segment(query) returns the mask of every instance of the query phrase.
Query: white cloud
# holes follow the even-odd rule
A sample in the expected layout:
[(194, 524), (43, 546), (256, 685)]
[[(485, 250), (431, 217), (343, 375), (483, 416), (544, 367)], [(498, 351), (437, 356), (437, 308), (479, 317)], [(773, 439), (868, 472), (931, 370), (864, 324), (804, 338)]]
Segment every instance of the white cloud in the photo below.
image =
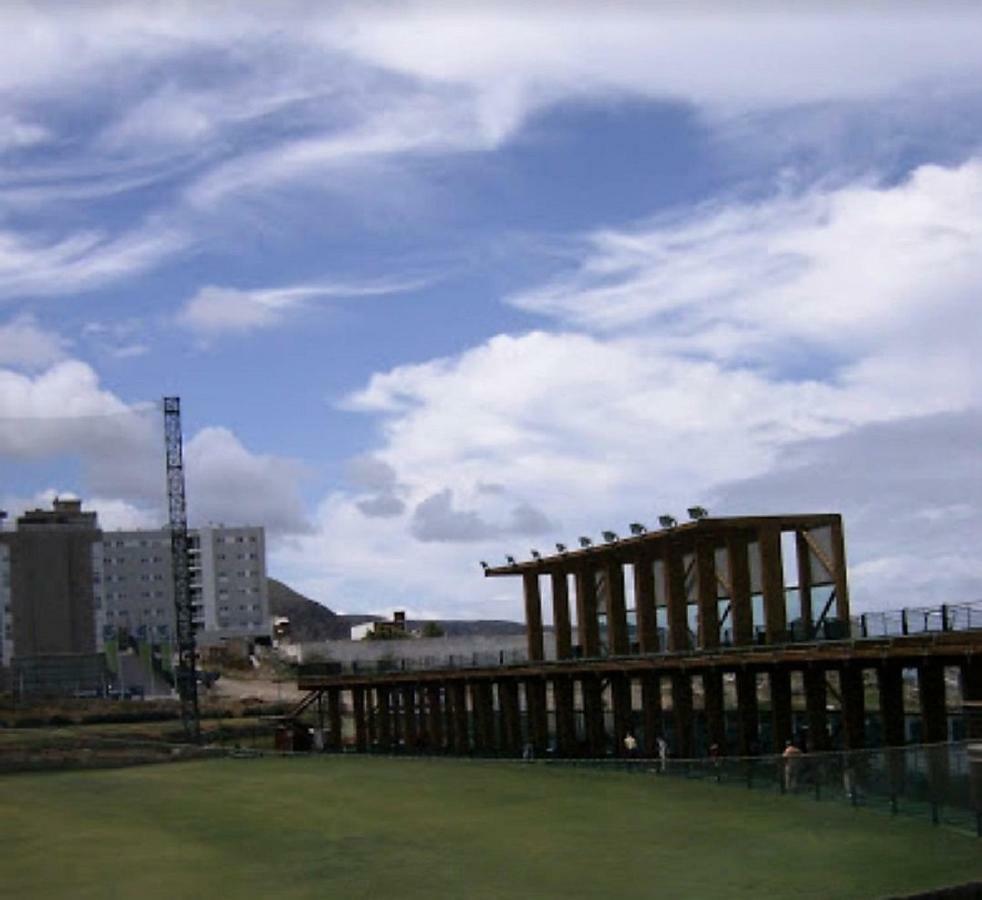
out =
[(69, 343), (59, 335), (41, 328), (34, 317), (30, 315), (21, 315), (0, 326), (0, 367), (9, 367), (32, 370), (44, 368), (64, 358)]
[(13, 150), (18, 150), (34, 146), (49, 140), (51, 136), (48, 129), (36, 123), (24, 122), (9, 114), (0, 115), (0, 154)]
[(416, 287), (419, 283), (390, 283), (380, 282), (372, 284), (314, 283), (275, 288), (247, 290), (215, 286), (204, 286), (185, 305), (177, 318), (184, 326), (202, 335), (210, 336), (225, 333), (242, 333), (279, 326), (290, 313), (296, 311), (313, 299), (344, 299), (385, 295), (405, 291)]

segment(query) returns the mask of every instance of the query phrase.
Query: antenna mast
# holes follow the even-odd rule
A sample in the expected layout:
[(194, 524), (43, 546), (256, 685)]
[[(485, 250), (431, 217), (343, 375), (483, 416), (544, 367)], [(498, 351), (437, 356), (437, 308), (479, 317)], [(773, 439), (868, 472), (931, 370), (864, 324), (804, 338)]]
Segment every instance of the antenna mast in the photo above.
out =
[(195, 634), (189, 580), (189, 563), (185, 483), (183, 463), (180, 397), (163, 397), (165, 436), (167, 485), (175, 609), (177, 628), (178, 662), (176, 676), (181, 705), (182, 721), (187, 739), (196, 744), (200, 739), (200, 727), (197, 688)]

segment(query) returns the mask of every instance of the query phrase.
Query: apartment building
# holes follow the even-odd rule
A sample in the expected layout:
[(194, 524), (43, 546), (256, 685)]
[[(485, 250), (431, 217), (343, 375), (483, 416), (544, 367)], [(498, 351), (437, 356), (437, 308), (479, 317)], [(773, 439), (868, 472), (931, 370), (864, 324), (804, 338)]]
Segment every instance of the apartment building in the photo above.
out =
[[(196, 629), (213, 636), (263, 638), (272, 635), (266, 581), (264, 529), (260, 527), (229, 527), (218, 525), (189, 530), (189, 562), (191, 595)], [(138, 637), (157, 641), (172, 640), (175, 636), (170, 532), (166, 529), (104, 532), (102, 541), (101, 588), (103, 612), (102, 633), (108, 636), (121, 630)]]

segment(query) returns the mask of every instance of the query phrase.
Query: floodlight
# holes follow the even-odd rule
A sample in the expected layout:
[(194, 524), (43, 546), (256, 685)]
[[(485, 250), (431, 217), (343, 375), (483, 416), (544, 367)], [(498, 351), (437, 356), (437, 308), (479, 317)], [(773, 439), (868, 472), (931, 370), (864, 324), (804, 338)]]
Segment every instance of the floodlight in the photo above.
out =
[(607, 530), (602, 532), (603, 539), (609, 543), (615, 542), (619, 540), (618, 536), (615, 532)]
[(629, 525), (629, 527), (631, 534), (637, 536), (645, 534), (647, 530), (645, 526), (641, 523), (637, 522), (634, 522)]
[(557, 542), (555, 546), (558, 553), (562, 554), (567, 552), (567, 548), (565, 544)]
[(658, 517), (659, 524), (664, 528), (669, 529), (676, 527), (678, 523), (676, 519), (671, 515), (665, 514)]
[(532, 549), (530, 552), (532, 559), (537, 561), (541, 559), (541, 554), (536, 549)]
[(506, 557), (507, 564), (511, 566), (516, 566), (517, 563), (514, 557), (508, 554)]
[(579, 536), (579, 543), (582, 548), (587, 548), (592, 546), (592, 541), (589, 537), (583, 536)]
[(709, 514), (705, 508), (700, 506), (694, 506), (687, 509), (690, 519), (695, 520), (705, 519)]
[(485, 561), (481, 560), (483, 561), (480, 561), (480, 565), (485, 572), (489, 567), (489, 564)]

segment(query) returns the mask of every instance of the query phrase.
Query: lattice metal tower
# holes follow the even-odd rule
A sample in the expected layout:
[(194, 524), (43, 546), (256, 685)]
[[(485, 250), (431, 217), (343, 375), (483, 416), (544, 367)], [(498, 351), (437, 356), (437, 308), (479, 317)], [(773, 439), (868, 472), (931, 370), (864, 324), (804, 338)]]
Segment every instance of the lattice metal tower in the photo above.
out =
[(197, 687), (195, 635), (189, 581), (189, 558), (180, 408), (180, 397), (164, 397), (163, 402), (165, 434), (167, 487), (178, 651), (177, 684), (181, 705), (182, 722), (188, 740), (197, 743), (200, 738), (200, 729)]

